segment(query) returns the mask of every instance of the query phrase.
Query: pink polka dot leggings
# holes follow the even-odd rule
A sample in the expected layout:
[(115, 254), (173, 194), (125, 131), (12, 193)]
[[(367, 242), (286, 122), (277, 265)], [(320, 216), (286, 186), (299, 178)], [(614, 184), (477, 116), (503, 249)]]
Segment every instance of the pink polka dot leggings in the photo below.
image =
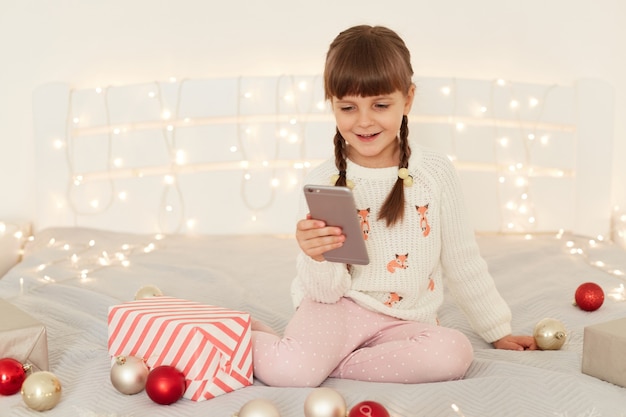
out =
[(274, 334), (261, 331), (252, 331), (254, 374), (257, 379), (270, 386), (311, 387), (318, 386), (328, 377), (380, 382), (409, 383), (436, 382), (462, 378), (473, 360), (472, 346), (466, 336), (457, 330), (418, 322), (401, 320), (360, 307), (351, 299), (343, 298), (335, 304), (323, 304), (304, 299), (288, 325), (282, 338)]

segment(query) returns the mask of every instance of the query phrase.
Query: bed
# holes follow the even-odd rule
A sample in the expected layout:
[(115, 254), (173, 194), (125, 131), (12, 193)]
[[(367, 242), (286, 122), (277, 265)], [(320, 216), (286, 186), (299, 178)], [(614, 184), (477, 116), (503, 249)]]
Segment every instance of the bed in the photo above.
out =
[[(234, 416), (250, 399), (270, 400), (284, 417), (304, 416), (303, 405), (313, 388), (271, 388), (256, 380), (252, 385), (202, 402), (182, 399), (170, 406), (157, 405), (144, 394), (122, 395), (110, 382), (111, 359), (107, 351), (107, 313), (110, 306), (132, 300), (139, 289), (151, 284), (170, 296), (247, 312), (281, 332), (293, 312), (289, 291), (298, 249), (292, 234), (306, 170), (329, 155), (333, 123), (321, 97), (318, 75), (247, 78), (180, 80), (76, 90), (65, 84), (44, 85), (34, 94), (39, 212), (33, 223), (33, 236), (25, 242), (21, 261), (0, 279), (0, 296), (41, 321), (47, 328), (50, 369), (64, 385), (61, 401), (46, 416)], [(322, 384), (340, 393), (349, 407), (365, 399), (382, 403), (393, 417), (426, 416), (622, 416), (626, 411), (626, 389), (581, 372), (584, 327), (626, 316), (624, 281), (626, 262), (623, 241), (626, 219), (610, 205), (611, 145), (612, 89), (600, 80), (581, 80), (569, 85), (544, 85), (497, 80), (477, 80), (423, 77), (417, 80), (419, 95), (410, 119), (412, 136), (447, 153), (458, 167), (481, 252), (499, 289), (512, 308), (514, 333), (530, 334), (542, 318), (555, 318), (567, 328), (567, 340), (560, 350), (517, 352), (495, 350), (476, 336), (450, 298), (439, 312), (441, 324), (461, 329), (472, 341), (476, 357), (464, 380), (420, 385), (385, 384), (329, 379)], [(588, 313), (572, 304), (574, 291), (583, 282), (594, 282), (603, 287), (607, 297), (601, 309)], [(15, 416), (38, 415), (17, 396), (0, 397), (0, 414)]]

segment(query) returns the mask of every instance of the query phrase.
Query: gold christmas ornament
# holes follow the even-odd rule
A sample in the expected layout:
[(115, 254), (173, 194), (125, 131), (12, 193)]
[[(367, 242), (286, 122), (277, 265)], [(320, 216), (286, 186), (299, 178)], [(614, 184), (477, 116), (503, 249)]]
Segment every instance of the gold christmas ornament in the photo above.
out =
[(534, 329), (533, 336), (538, 347), (542, 350), (558, 350), (563, 346), (567, 338), (567, 332), (564, 324), (558, 320), (551, 318), (545, 318), (537, 323)]
[(314, 389), (307, 397), (304, 404), (304, 411), (305, 417), (346, 417), (347, 408), (345, 400), (337, 391), (327, 387), (320, 387)]
[(124, 394), (131, 395), (137, 394), (145, 389), (146, 382), (149, 372), (148, 367), (143, 359), (131, 356), (117, 356), (111, 368), (110, 377), (112, 384), (118, 391)]
[(136, 293), (134, 299), (137, 300), (154, 297), (164, 296), (161, 290), (157, 287), (153, 285), (145, 285), (147, 286), (142, 286)]
[(236, 413), (233, 417), (280, 417), (280, 413), (271, 401), (264, 399), (253, 399), (244, 404), (237, 415)]
[(22, 385), (21, 392), (23, 400), (28, 407), (37, 411), (45, 411), (54, 408), (60, 400), (62, 391), (62, 387), (60, 381), (53, 373), (45, 371), (39, 371), (28, 376)]

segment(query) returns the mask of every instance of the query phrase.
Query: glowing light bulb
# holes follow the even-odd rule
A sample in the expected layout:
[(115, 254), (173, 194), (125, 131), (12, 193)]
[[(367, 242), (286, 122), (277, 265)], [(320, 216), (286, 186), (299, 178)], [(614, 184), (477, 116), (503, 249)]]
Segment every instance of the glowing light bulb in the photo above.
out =
[(324, 110), (326, 109), (326, 105), (324, 101), (320, 101), (316, 104), (316, 108), (319, 110)]
[(128, 193), (125, 191), (120, 191), (118, 194), (118, 199), (122, 201), (126, 201), (128, 197)]
[(238, 147), (234, 145), (233, 145), (229, 148), (230, 152), (234, 153), (238, 151)]
[(166, 109), (162, 111), (161, 116), (163, 120), (168, 120), (170, 119), (172, 115), (170, 111), (171, 110)]
[(280, 181), (276, 178), (273, 178), (270, 183), (272, 187), (276, 188), (280, 185)]
[(498, 79), (496, 82), (497, 85), (500, 86), (504, 86), (506, 85), (506, 81), (503, 79)]
[(184, 165), (186, 163), (187, 159), (187, 155), (185, 151), (183, 150), (177, 150), (176, 153), (175, 160), (176, 164), (180, 165)]
[(97, 87), (96, 86), (95, 91), (97, 94), (101, 94), (103, 90), (101, 87)]
[(306, 91), (308, 87), (308, 85), (306, 81), (301, 81), (298, 83), (298, 87), (300, 91)]
[(509, 138), (505, 137), (502, 137), (499, 141), (500, 145), (503, 147), (507, 147), (509, 144), (510, 143)]
[(118, 168), (122, 166), (123, 165), (123, 161), (122, 158), (115, 158), (113, 161), (113, 165)]
[(449, 86), (445, 86), (440, 89), (441, 93), (446, 96), (450, 95), (451, 91), (451, 88)]
[(249, 99), (253, 97), (253, 96), (252, 92), (245, 92), (243, 95), (244, 98)]
[(458, 122), (456, 125), (456, 127), (457, 131), (461, 131), (464, 130), (465, 126), (465, 124), (461, 122)]
[(94, 209), (99, 207), (99, 200), (95, 199), (91, 201), (90, 204), (91, 207), (94, 208)]
[(56, 149), (61, 149), (65, 146), (65, 142), (64, 141), (60, 139), (57, 139), (53, 141), (53, 147)]
[(512, 100), (510, 103), (510, 107), (513, 109), (515, 109), (519, 107), (519, 102), (516, 100)]
[(167, 205), (166, 204), (165, 209), (167, 212), (171, 212), (173, 211), (173, 207), (171, 205)]
[(164, 176), (164, 183), (168, 185), (174, 184), (175, 180), (174, 176), (169, 174)]
[(530, 97), (529, 100), (529, 107), (536, 107), (538, 105), (539, 101), (539, 100), (533, 97)]

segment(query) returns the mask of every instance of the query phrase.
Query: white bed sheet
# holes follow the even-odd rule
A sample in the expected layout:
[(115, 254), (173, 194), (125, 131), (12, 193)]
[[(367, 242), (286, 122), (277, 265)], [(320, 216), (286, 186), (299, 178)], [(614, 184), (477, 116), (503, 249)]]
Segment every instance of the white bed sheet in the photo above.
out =
[[(51, 371), (59, 377), (63, 386), (62, 400), (45, 416), (125, 416), (233, 416), (246, 401), (262, 397), (273, 402), (284, 417), (302, 416), (304, 402), (311, 388), (271, 388), (255, 380), (255, 385), (200, 403), (184, 399), (170, 406), (161, 406), (151, 401), (144, 392), (130, 397), (117, 392), (109, 382), (110, 359), (107, 353), (107, 310), (112, 305), (131, 300), (142, 285), (156, 285), (167, 295), (246, 311), (281, 331), (292, 314), (289, 286), (295, 271), (296, 242), (288, 236), (166, 236), (159, 240), (153, 236), (125, 234), (84, 228), (50, 228), (38, 233), (34, 241), (28, 243), (23, 261), (0, 280), (0, 296), (43, 322), (48, 330)], [(514, 311), (514, 332), (530, 334), (538, 321), (547, 316), (561, 320), (568, 329), (568, 342), (558, 351), (515, 352), (494, 350), (474, 334), (464, 317), (451, 299), (441, 308), (441, 324), (458, 328), (468, 335), (475, 349), (475, 359), (465, 379), (460, 381), (414, 385), (370, 383), (331, 379), (324, 383), (344, 396), (349, 407), (363, 400), (375, 400), (385, 405), (393, 417), (429, 416), (463, 416), (467, 417), (538, 416), (589, 417), (626, 415), (626, 389), (580, 373), (584, 326), (626, 316), (626, 303), (607, 298), (604, 305), (596, 312), (585, 312), (572, 305), (574, 290), (583, 282), (592, 281), (601, 285), (607, 293), (624, 281), (591, 264), (598, 259), (607, 267), (626, 270), (626, 254), (614, 245), (603, 243), (585, 250), (585, 255), (572, 255), (565, 243), (570, 239), (587, 247), (585, 239), (540, 235), (528, 240), (522, 236), (480, 235), (478, 239), (480, 247), (501, 292)], [(0, 416), (43, 415), (27, 408), (19, 395), (0, 398)], [(115, 255), (123, 252), (130, 265), (126, 268)], [(452, 403), (459, 407), (458, 413), (452, 409)]]

